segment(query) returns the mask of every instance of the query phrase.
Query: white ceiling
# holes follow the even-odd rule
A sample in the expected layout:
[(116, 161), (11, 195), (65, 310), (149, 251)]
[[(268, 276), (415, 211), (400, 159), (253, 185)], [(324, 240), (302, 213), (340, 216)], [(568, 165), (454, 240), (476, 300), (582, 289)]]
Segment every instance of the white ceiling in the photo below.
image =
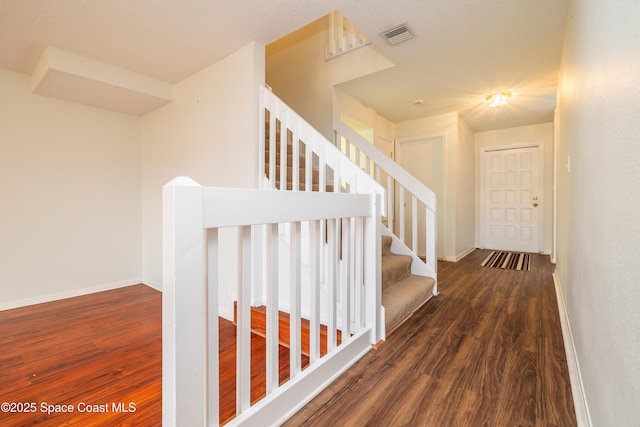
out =
[[(301, 1), (297, 0), (116, 0), (85, 1), (0, 0), (0, 68), (31, 74), (48, 45), (168, 82), (177, 82), (235, 51), (252, 40), (268, 44), (334, 10), (339, 10), (351, 21), (397, 66), (351, 82), (343, 83), (341, 89), (378, 111), (383, 116), (397, 122), (456, 110), (477, 131), (552, 121), (564, 23), (568, 0), (370, 0), (366, 1), (340, 0)], [(381, 29), (405, 20), (416, 34), (416, 38), (393, 47), (387, 45), (377, 33)], [(495, 110), (482, 105), (482, 98), (492, 91), (512, 90), (514, 97), (508, 106)], [(417, 98), (425, 100), (421, 107), (412, 106)]]

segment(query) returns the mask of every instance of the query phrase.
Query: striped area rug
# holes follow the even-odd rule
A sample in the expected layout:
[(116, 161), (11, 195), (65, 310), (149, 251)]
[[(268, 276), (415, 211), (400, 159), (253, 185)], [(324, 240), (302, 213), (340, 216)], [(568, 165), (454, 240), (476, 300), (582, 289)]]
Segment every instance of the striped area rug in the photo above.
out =
[(482, 266), (523, 271), (530, 271), (531, 254), (525, 253), (515, 253), (499, 251), (492, 251), (481, 264)]

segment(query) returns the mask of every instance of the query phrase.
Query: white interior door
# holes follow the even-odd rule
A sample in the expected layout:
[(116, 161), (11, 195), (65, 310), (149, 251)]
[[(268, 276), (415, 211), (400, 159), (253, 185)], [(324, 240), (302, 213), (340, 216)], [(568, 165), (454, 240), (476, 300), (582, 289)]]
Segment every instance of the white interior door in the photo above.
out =
[[(436, 194), (437, 202), (437, 255), (438, 259), (443, 259), (444, 223), (445, 216), (444, 207), (445, 207), (443, 194), (444, 190), (444, 139), (442, 135), (433, 137), (415, 138), (407, 140), (397, 140), (397, 163), (408, 171)], [(404, 197), (405, 237), (405, 244), (410, 247), (411, 237), (411, 198), (407, 192)], [(418, 248), (425, 248), (426, 231), (424, 221), (418, 221)], [(418, 207), (418, 218), (425, 218), (425, 210), (423, 206)], [(400, 199), (398, 193), (395, 198), (396, 205)], [(400, 210), (397, 205), (395, 212), (399, 214)], [(419, 252), (419, 256), (426, 255)]]
[(541, 175), (539, 153), (539, 147), (525, 147), (483, 152), (484, 162), (484, 187), (483, 196), (481, 200), (483, 217), (481, 226), (484, 234), (484, 246), (489, 249), (530, 252), (535, 253), (540, 251), (540, 236), (542, 208), (542, 198), (540, 180)]

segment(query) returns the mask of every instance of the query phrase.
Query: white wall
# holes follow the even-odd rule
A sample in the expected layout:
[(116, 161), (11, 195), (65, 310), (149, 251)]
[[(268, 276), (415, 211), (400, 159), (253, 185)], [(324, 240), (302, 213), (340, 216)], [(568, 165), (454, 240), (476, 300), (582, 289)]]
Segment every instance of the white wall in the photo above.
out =
[(465, 121), (459, 118), (458, 127), (458, 142), (456, 145), (456, 153), (455, 157), (456, 165), (456, 245), (456, 261), (465, 256), (476, 248), (475, 241), (475, 199), (474, 195), (475, 191), (475, 178), (474, 133)]
[(139, 283), (141, 279), (140, 154), (140, 127), (139, 118), (64, 101), (33, 95), (29, 88), (29, 76), (0, 69), (0, 198), (0, 309), (51, 300), (129, 284)]
[(421, 136), (432, 136), (443, 135), (445, 139), (445, 169), (443, 186), (444, 190), (444, 200), (437, 200), (437, 213), (439, 220), (443, 220), (442, 228), (443, 240), (443, 255), (445, 260), (452, 261), (457, 261), (474, 248), (473, 235), (473, 227), (474, 210), (472, 205), (470, 210), (468, 197), (473, 193), (473, 165), (470, 161), (473, 151), (473, 147), (470, 141), (470, 129), (459, 117), (457, 113), (448, 113), (440, 115), (397, 123), (395, 127), (396, 140)]
[[(176, 176), (189, 176), (204, 186), (233, 187), (255, 187), (257, 167), (257, 105), (258, 85), (264, 82), (264, 46), (253, 42), (234, 53), (175, 85), (174, 102), (145, 116), (142, 121), (142, 154), (143, 276), (145, 282), (161, 288), (162, 273), (161, 198), (163, 186)], [(231, 246), (236, 244), (229, 236)]]
[(480, 165), (482, 150), (488, 147), (493, 147), (524, 143), (540, 143), (543, 149), (544, 163), (544, 170), (543, 203), (543, 234), (542, 251), (547, 254), (552, 252), (553, 224), (553, 139), (554, 131), (552, 122), (540, 124), (490, 131), (475, 133), (475, 179), (476, 245), (482, 248), (480, 233), (480, 177), (481, 169)]
[[(571, 3), (566, 29), (558, 96), (557, 119), (557, 273), (565, 304), (592, 426), (636, 426), (640, 417), (640, 286), (640, 121), (640, 57), (637, 50), (640, 45), (640, 4), (635, 0), (620, 0), (614, 5), (604, 0), (582, 0)], [(571, 172), (564, 167), (571, 156)]]

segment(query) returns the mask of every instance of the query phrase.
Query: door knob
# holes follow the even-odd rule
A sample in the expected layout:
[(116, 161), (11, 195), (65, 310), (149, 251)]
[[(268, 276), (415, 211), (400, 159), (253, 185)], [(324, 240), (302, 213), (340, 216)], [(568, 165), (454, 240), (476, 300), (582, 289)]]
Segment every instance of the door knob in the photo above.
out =
[(533, 206), (536, 207), (539, 205), (536, 203), (534, 203)]

